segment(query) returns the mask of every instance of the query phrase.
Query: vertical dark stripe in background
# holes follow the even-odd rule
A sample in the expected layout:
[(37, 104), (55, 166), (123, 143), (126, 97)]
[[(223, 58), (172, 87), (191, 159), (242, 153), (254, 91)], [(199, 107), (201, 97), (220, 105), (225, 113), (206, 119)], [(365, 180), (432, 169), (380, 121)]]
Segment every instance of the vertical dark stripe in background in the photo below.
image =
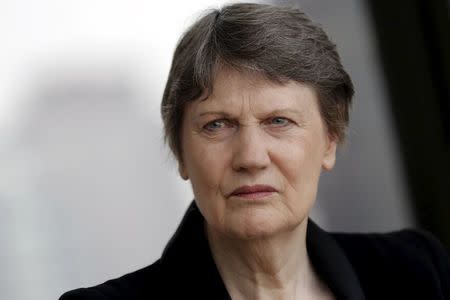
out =
[(420, 226), (432, 232), (450, 249), (450, 43), (449, 0), (423, 0), (389, 1), (366, 0), (376, 32), (386, 83), (389, 93), (389, 99), (400, 141), (402, 157), (405, 167), (412, 205)]

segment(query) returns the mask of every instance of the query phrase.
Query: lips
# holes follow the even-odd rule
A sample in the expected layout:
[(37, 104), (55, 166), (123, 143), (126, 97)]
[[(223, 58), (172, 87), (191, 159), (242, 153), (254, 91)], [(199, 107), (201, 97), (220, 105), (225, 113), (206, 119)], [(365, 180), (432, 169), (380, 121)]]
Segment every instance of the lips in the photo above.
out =
[(249, 186), (245, 185), (247, 186), (242, 186), (234, 190), (230, 195), (231, 196), (241, 196), (262, 195), (267, 195), (277, 191), (276, 189), (271, 186), (267, 185), (257, 185)]

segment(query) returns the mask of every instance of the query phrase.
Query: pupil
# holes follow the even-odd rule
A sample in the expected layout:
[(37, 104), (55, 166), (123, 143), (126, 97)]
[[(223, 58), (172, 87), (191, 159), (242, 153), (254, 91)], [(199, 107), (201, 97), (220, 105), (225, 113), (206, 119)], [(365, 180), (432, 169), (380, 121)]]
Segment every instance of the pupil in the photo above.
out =
[(214, 129), (221, 128), (222, 122), (220, 121), (212, 121), (214, 122), (210, 123), (209, 127)]

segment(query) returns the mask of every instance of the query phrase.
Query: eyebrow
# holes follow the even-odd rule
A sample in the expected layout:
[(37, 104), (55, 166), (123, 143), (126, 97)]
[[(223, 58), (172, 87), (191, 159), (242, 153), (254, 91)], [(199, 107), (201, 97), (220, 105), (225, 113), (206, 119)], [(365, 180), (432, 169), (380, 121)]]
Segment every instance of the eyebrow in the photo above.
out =
[(201, 117), (207, 115), (217, 115), (229, 118), (233, 117), (232, 116), (232, 115), (226, 112), (220, 111), (208, 111), (200, 113), (197, 117)]
[[(289, 108), (286, 108), (282, 109), (276, 109), (267, 113), (267, 115), (273, 116), (275, 115), (289, 113), (291, 114), (302, 115), (302, 112), (296, 109)], [(201, 113), (196, 117), (198, 118), (207, 115), (216, 115), (228, 118), (234, 118), (232, 117), (234, 116), (229, 113), (222, 111), (206, 111)]]
[[(300, 111), (296, 109), (290, 108), (282, 108), (280, 109), (276, 109), (272, 111), (270, 111), (266, 113), (261, 113), (266, 117), (274, 117), (274, 116), (287, 114), (301, 117), (305, 114)], [(205, 116), (218, 116), (222, 118), (230, 119), (234, 119), (237, 117), (229, 113), (222, 111), (205, 111), (194, 117), (194, 120), (199, 119)]]
[(299, 115), (299, 116), (303, 114), (300, 110), (295, 109), (291, 108), (286, 108), (282, 109), (277, 109), (270, 112), (269, 111), (269, 115), (273, 115), (289, 113), (292, 114)]

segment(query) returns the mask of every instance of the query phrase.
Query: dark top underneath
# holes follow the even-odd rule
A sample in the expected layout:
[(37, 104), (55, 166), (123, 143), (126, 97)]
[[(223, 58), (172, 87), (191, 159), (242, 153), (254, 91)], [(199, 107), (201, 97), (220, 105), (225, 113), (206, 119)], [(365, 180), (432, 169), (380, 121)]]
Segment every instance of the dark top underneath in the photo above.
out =
[[(307, 250), (313, 266), (320, 277), (329, 287), (337, 299), (450, 299), (450, 257), (441, 244), (433, 237), (425, 232), (414, 230), (405, 230), (384, 234), (361, 234), (327, 233), (309, 219), (307, 233)], [(120, 299), (230, 299), (223, 282), (212, 257), (204, 230), (204, 219), (193, 201), (188, 209), (178, 229), (166, 247), (160, 259), (151, 265), (139, 270), (90, 288), (82, 288), (65, 293), (59, 300)]]

